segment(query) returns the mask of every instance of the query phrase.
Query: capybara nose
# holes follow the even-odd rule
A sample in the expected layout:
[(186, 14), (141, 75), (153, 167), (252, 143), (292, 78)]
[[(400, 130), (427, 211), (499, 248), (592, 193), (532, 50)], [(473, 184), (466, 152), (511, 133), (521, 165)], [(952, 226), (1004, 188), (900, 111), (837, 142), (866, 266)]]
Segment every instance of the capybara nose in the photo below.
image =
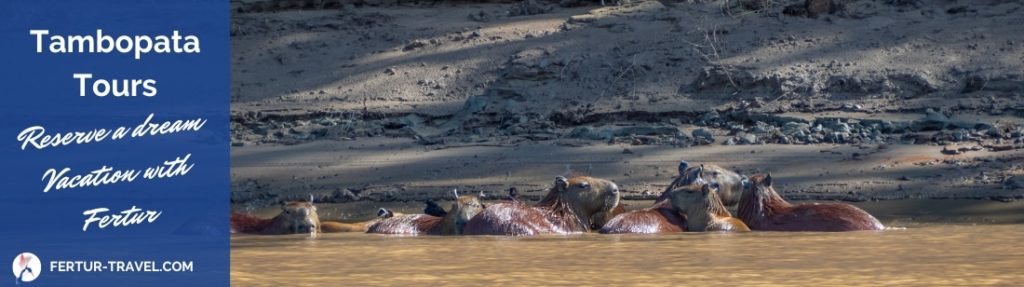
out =
[(619, 192), (619, 187), (613, 182), (609, 184), (609, 192), (611, 192), (613, 194), (618, 194)]

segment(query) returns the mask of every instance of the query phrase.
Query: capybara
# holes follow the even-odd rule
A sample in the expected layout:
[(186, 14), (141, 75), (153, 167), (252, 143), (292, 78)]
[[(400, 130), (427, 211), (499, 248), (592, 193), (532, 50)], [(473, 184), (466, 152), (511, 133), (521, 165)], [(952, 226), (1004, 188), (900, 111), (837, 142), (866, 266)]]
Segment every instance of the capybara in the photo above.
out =
[(389, 210), (384, 208), (380, 208), (377, 214), (377, 218), (360, 222), (353, 222), (349, 223), (336, 221), (321, 221), (321, 231), (325, 233), (358, 232), (366, 232), (370, 226), (384, 219), (396, 216), (402, 216), (403, 214)]
[(310, 202), (300, 201), (294, 201), (281, 204), (281, 213), (270, 219), (264, 219), (248, 214), (232, 213), (230, 219), (231, 233), (242, 233), (270, 235), (304, 233), (316, 234), (320, 233), (351, 232), (365, 232), (370, 224), (376, 223), (377, 219), (361, 222), (347, 223), (332, 221), (321, 221), (318, 216), (316, 206)]
[(718, 192), (721, 200), (727, 207), (737, 203), (742, 192), (746, 178), (732, 171), (713, 164), (703, 164), (696, 166), (691, 166), (687, 161), (681, 161), (678, 166), (679, 174), (673, 181), (664, 191), (658, 199), (658, 202), (667, 199), (666, 194), (677, 187), (689, 185), (694, 182), (713, 183), (717, 183), (719, 187)]
[(717, 184), (702, 184), (698, 185), (690, 185), (672, 190), (669, 195), (672, 207), (679, 212), (686, 216), (687, 231), (699, 232), (706, 231), (750, 231), (747, 225), (739, 219), (733, 217), (721, 201), (720, 197), (716, 194)]
[(541, 234), (563, 234), (585, 232), (592, 230), (595, 226), (600, 227), (613, 216), (620, 198), (618, 186), (611, 181), (583, 176), (574, 177), (569, 179), (560, 176), (555, 179), (553, 187), (549, 189), (548, 194), (539, 202), (533, 206), (517, 201), (499, 203), (490, 205), (467, 223), (465, 229), (466, 235), (502, 235), (525, 236)]
[(230, 218), (231, 230), (232, 233), (268, 234), (284, 234), (307, 233), (315, 234), (320, 232), (321, 228), (319, 218), (316, 212), (316, 208), (311, 202), (294, 201), (281, 204), (281, 213), (270, 219), (264, 219), (252, 215), (237, 213), (232, 213)]
[[(458, 196), (456, 201), (449, 211), (439, 210), (431, 210), (442, 217), (426, 214), (402, 215), (383, 219), (369, 227), (367, 233), (395, 234), (414, 235), (461, 235), (466, 224), (469, 220), (480, 212), (484, 207), (476, 196)], [(434, 209), (428, 204), (428, 210)]]
[(598, 232), (608, 234), (631, 233), (651, 234), (658, 233), (670, 233), (686, 231), (686, 219), (675, 210), (671, 206), (667, 201), (662, 201), (650, 207), (638, 210), (629, 211), (616, 216), (605, 224)]
[(759, 174), (750, 177), (750, 183), (741, 196), (738, 208), (738, 217), (753, 230), (778, 231), (846, 231), (869, 230), (881, 230), (885, 227), (874, 217), (863, 210), (852, 205), (839, 203), (820, 203), (793, 205), (789, 203), (776, 192), (772, 185), (773, 180), (770, 174)]
[[(670, 195), (672, 190), (694, 186), (698, 187), (705, 184), (714, 183), (736, 193), (729, 193), (738, 195), (743, 185), (744, 178), (733, 172), (714, 165), (705, 165), (691, 166), (685, 161), (681, 161), (678, 166), (679, 175), (670, 183), (652, 206), (647, 208), (628, 212), (615, 217), (600, 229), (600, 233), (667, 233), (688, 231), (685, 215), (674, 209), (670, 203)], [(719, 195), (722, 202), (732, 196), (723, 197)]]

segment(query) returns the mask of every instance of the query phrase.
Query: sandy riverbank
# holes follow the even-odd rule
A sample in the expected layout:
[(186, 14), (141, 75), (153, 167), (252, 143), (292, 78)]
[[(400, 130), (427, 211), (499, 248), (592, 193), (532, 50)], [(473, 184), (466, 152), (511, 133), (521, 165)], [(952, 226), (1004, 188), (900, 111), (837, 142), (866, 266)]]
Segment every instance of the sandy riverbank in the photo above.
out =
[(256, 208), (312, 194), (322, 203), (379, 203), (441, 199), (453, 188), (497, 196), (513, 185), (535, 197), (557, 174), (580, 173), (612, 179), (626, 190), (626, 199), (650, 199), (673, 177), (678, 160), (720, 164), (745, 174), (770, 171), (779, 178), (780, 190), (790, 199), (865, 201), (901, 199), (977, 199), (1011, 201), (1024, 198), (1024, 74), (1024, 35), (1013, 29), (1023, 24), (1024, 4), (1014, 1), (860, 1), (847, 1), (833, 12), (807, 17), (786, 9), (804, 1), (772, 1), (768, 7), (738, 6), (722, 11), (724, 1), (637, 1), (615, 6), (504, 3), (424, 5), (358, 2), (301, 9), (287, 5), (257, 10), (237, 2), (232, 18), (232, 202)]

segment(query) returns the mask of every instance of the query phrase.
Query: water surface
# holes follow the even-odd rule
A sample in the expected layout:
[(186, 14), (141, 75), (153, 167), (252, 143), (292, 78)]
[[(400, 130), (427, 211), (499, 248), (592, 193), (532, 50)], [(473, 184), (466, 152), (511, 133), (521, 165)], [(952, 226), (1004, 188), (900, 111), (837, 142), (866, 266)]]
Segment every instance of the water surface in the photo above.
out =
[(1024, 225), (936, 225), (875, 232), (818, 233), (686, 233), (663, 235), (611, 235), (589, 234), (524, 238), (481, 236), (447, 237), (404, 237), (367, 234), (326, 234), (314, 239), (302, 235), (286, 236), (264, 236), (244, 235), (232, 237), (232, 286), (345, 286), (410, 285), (467, 286), (512, 285), (516, 286), (593, 285), (679, 286), (779, 284), (786, 285), (869, 285), (873, 286), (940, 285), (1015, 285), (1024, 282), (1024, 247), (1019, 243), (1024, 236)]

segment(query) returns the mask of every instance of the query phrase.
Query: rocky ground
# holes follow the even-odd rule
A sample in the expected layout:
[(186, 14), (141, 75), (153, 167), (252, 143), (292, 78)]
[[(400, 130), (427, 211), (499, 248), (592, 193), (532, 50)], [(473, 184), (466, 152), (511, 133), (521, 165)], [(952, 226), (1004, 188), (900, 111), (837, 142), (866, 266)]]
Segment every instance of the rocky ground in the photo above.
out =
[(854, 201), (917, 198), (967, 198), (1009, 201), (1024, 198), (1024, 32), (1024, 4), (1020, 1), (887, 0), (805, 1), (634, 1), (614, 3), (522, 1), (514, 3), (346, 1), (245, 1), (233, 2), (232, 31), (232, 201), (242, 206), (263, 206), (284, 199), (313, 195), (323, 202), (384, 202), (442, 198), (453, 188), (499, 197), (512, 185), (535, 196), (556, 174), (581, 173), (609, 178), (623, 185), (629, 199), (648, 199), (669, 181), (678, 160), (716, 163), (748, 173), (769, 171), (780, 176), (787, 198)]

